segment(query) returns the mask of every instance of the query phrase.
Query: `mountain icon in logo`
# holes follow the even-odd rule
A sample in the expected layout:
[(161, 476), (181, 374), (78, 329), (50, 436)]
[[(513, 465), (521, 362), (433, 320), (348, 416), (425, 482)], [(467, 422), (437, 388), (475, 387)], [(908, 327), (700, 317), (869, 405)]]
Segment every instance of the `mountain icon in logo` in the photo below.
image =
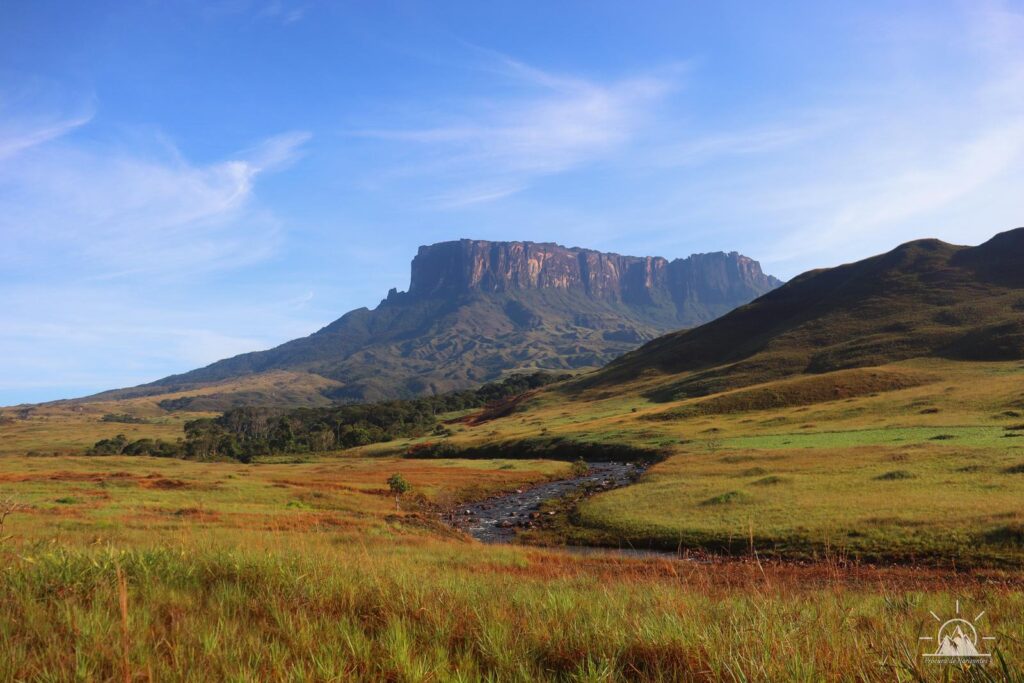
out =
[(958, 600), (956, 606), (956, 616), (944, 621), (933, 612), (932, 617), (941, 624), (935, 637), (920, 637), (922, 641), (935, 641), (939, 644), (935, 652), (923, 655), (926, 661), (937, 664), (973, 664), (986, 665), (992, 655), (979, 651), (979, 641), (996, 640), (992, 636), (979, 637), (975, 623), (985, 615), (984, 610), (975, 616), (973, 620), (968, 620), (960, 616), (960, 605)]
[(952, 640), (949, 635), (944, 635), (936, 655), (957, 657), (968, 656), (979, 656), (979, 653), (969, 636), (965, 634), (960, 625), (957, 624)]

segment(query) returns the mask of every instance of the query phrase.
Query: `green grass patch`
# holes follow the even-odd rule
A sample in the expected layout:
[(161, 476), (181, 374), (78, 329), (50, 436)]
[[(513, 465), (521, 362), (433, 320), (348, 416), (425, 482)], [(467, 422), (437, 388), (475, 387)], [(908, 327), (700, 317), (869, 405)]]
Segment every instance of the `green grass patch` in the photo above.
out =
[(1017, 566), (1024, 560), (1024, 549), (995, 539), (989, 532), (996, 527), (1024, 524), (1024, 477), (1007, 476), (993, 479), (992, 472), (1024, 472), (1021, 460), (1010, 451), (956, 450), (927, 440), (923, 444), (829, 450), (791, 448), (772, 452), (771, 471), (736, 489), (737, 478), (750, 480), (750, 460), (769, 455), (752, 451), (745, 457), (722, 456), (692, 450), (655, 465), (635, 485), (595, 496), (581, 503), (574, 519), (581, 527), (600, 530), (610, 542), (641, 548), (701, 548), (718, 552), (748, 552), (751, 536), (760, 554), (813, 559), (831, 551), (875, 561), (944, 564), (955, 560), (958, 566), (984, 565)]

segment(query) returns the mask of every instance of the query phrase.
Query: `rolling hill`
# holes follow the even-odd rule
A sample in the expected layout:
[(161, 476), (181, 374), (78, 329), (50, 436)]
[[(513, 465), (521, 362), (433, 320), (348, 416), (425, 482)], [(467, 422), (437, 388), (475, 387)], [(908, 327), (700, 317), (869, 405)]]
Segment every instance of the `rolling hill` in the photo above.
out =
[(461, 240), (421, 247), (412, 264), (409, 291), (392, 290), (376, 309), (355, 309), (315, 333), (265, 351), (244, 354), (134, 388), (105, 392), (86, 400), (101, 401), (167, 396), (160, 401), (163, 408), (208, 411), (243, 405), (321, 405), (340, 400), (372, 400), (440, 393), (472, 386), (498, 378), (509, 371), (527, 369), (572, 370), (597, 367), (667, 331), (703, 324), (777, 287), (781, 282), (762, 273), (759, 263), (736, 253), (697, 254), (672, 261), (657, 257), (632, 257), (546, 243)]

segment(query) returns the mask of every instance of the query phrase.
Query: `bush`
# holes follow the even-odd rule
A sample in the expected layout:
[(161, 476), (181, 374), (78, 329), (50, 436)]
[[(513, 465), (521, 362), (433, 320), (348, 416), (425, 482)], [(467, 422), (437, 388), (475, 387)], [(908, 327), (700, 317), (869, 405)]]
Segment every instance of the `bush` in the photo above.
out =
[(572, 475), (575, 477), (582, 477), (587, 475), (590, 468), (588, 463), (581, 458), (572, 463), (571, 468)]
[(875, 480), (886, 481), (904, 480), (916, 478), (916, 475), (904, 470), (894, 470), (874, 477)]
[(111, 422), (133, 424), (143, 424), (148, 423), (148, 420), (130, 415), (125, 413), (109, 413), (101, 416), (101, 421), (106, 422)]
[(412, 486), (406, 481), (402, 475), (397, 473), (390, 476), (387, 481), (391, 493), (394, 494), (396, 503), (396, 510), (400, 509), (400, 500), (401, 496), (411, 490)]
[(133, 441), (129, 441), (125, 435), (120, 434), (112, 438), (99, 440), (87, 453), (91, 455), (121, 455), (167, 457), (181, 457), (183, 450), (181, 444), (156, 439), (144, 438)]

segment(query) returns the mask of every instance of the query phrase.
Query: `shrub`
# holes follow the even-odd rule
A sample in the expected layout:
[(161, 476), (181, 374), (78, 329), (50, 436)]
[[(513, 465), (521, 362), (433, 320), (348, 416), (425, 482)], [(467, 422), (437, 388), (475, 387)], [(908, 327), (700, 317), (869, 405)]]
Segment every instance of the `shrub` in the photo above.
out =
[(572, 463), (571, 468), (571, 472), (574, 477), (582, 477), (587, 475), (590, 468), (588, 463), (581, 458)]
[(875, 480), (886, 481), (904, 480), (916, 478), (916, 475), (904, 470), (893, 470), (874, 477)]
[(392, 494), (394, 494), (396, 503), (396, 510), (400, 510), (400, 499), (402, 495), (410, 491), (413, 487), (404, 478), (401, 474), (395, 473), (388, 478), (387, 483)]

